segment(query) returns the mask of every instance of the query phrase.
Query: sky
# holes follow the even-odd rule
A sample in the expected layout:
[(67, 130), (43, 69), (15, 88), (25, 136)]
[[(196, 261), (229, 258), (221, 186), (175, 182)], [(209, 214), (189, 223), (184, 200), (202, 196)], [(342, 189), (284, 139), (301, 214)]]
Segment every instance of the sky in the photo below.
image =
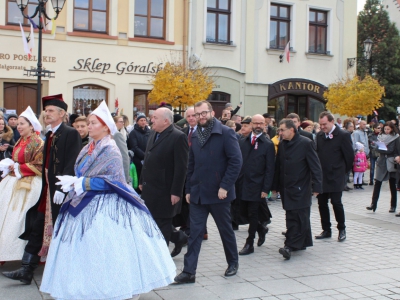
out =
[(363, 10), (363, 8), (365, 4), (366, 0), (357, 0), (357, 10), (358, 12), (362, 10)]

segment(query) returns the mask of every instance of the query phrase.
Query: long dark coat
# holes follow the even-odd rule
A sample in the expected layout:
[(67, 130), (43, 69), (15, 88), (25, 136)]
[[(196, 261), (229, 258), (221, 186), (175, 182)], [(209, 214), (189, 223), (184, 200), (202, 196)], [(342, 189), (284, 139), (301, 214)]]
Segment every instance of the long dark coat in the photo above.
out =
[(333, 137), (332, 139), (326, 138), (325, 133), (321, 131), (316, 136), (317, 153), (320, 161), (323, 173), (323, 193), (338, 192), (342, 192), (346, 184), (345, 179), (345, 174), (351, 170), (352, 168), (354, 157), (354, 152), (351, 139), (350, 134), (336, 126), (336, 127), (332, 133)]
[(142, 186), (142, 192), (141, 196), (154, 218), (172, 218), (181, 210), (182, 199), (173, 206), (171, 202), (171, 195), (182, 196), (187, 167), (189, 147), (186, 135), (171, 125), (162, 132), (159, 138), (155, 142), (156, 132), (152, 131), (149, 137), (144, 159), (144, 162), (140, 179), (140, 183)]
[(273, 143), (262, 134), (256, 141), (255, 145), (251, 145), (251, 133), (249, 136), (240, 140), (239, 145), (241, 151), (243, 163), (236, 185), (236, 198), (245, 201), (255, 201), (260, 202), (262, 201), (261, 194), (262, 192), (269, 193), (272, 187), (275, 169), (275, 151)]
[[(286, 210), (295, 210), (311, 207), (311, 192), (322, 193), (322, 173), (321, 166), (315, 148), (314, 142), (298, 133), (297, 132), (291, 141), (284, 140), (280, 142), (276, 159), (276, 170), (275, 179), (279, 180), (278, 184), (274, 184), (276, 189), (278, 187), (281, 194), (283, 208)], [(313, 181), (313, 186), (310, 185)]]
[[(54, 184), (59, 181), (55, 176), (64, 175), (68, 175), (75, 176), (74, 167), (76, 159), (82, 148), (82, 140), (77, 130), (63, 123), (60, 126), (57, 130), (52, 140), (48, 170), (48, 175), (51, 204), (53, 223), (55, 223), (61, 206), (54, 203), (53, 198), (56, 190), (62, 192), (61, 187)], [(37, 203), (27, 212), (26, 219), (25, 231), (20, 238), (28, 240), (31, 229), (36, 218), (38, 207), (45, 191), (46, 180), (45, 173), (45, 163), (47, 159), (47, 147), (49, 138), (52, 133), (50, 130), (46, 135), (46, 139), (43, 150), (42, 189), (42, 191)]]
[[(198, 128), (192, 136), (192, 143), (190, 148), (188, 170), (186, 182), (186, 193), (190, 193), (190, 202), (198, 204), (201, 198), (201, 204), (215, 204), (223, 202), (230, 202), (236, 198), (235, 189), (235, 183), (239, 175), (242, 164), (242, 158), (238, 142), (234, 131), (226, 126), (224, 126), (216, 118), (210, 136), (202, 147), (199, 143), (197, 133)], [(218, 192), (219, 188), (227, 189), (227, 198), (222, 200), (218, 198)]]

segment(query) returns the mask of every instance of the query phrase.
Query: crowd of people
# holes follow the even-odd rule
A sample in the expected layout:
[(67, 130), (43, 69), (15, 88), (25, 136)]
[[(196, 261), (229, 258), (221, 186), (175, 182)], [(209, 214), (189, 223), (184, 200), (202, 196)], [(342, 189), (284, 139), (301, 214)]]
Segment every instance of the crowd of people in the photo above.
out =
[[(315, 122), (291, 113), (277, 123), (269, 113), (240, 117), (241, 104), (234, 109), (229, 102), (218, 119), (209, 101), (201, 101), (186, 109), (184, 118), (174, 113), (171, 106), (163, 102), (149, 117), (137, 112), (132, 125), (126, 116), (112, 114), (104, 101), (89, 116), (67, 115), (68, 107), (60, 94), (43, 98), (43, 113), (37, 117), (30, 107), (19, 115), (0, 116), (0, 136), (1, 206), (8, 208), (0, 210), (0, 263), (21, 259), (21, 268), (2, 275), (29, 285), (40, 261), (46, 264), (40, 289), (58, 299), (128, 299), (169, 284), (194, 283), (202, 241), (208, 239), (207, 218), (212, 215), (220, 234), (227, 265), (224, 276), (235, 276), (239, 268), (239, 256), (255, 253), (254, 242), (260, 248), (265, 242), (272, 216), (267, 204), (273, 196), (281, 200), (286, 216), (285, 244), (277, 251), (286, 259), (290, 259), (293, 251), (303, 250), (313, 245), (310, 216), (313, 195), (317, 198), (322, 230), (314, 239), (332, 238), (329, 200), (337, 223), (339, 243), (346, 240), (345, 212), (342, 202), (342, 192), (352, 190), (348, 185), (352, 176), (355, 189), (363, 189), (365, 172), (370, 169), (370, 185), (374, 185), (371, 204), (365, 209), (376, 211), (382, 183), (388, 180), (391, 193), (390, 213), (396, 212), (400, 156), (400, 141), (396, 122), (373, 119), (370, 125), (360, 118), (336, 119), (330, 112), (322, 112)], [(248, 223), (248, 235), (241, 250), (237, 250), (235, 230)], [(180, 254), (186, 244), (187, 248), (182, 272), (178, 274), (172, 258)], [(170, 254), (168, 247), (170, 242), (175, 246)]]

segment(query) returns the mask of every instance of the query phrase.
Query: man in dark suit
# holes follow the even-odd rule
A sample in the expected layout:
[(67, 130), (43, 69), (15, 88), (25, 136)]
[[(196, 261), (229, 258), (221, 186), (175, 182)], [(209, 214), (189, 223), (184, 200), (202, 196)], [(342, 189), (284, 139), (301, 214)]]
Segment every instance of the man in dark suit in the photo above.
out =
[(328, 112), (322, 112), (319, 117), (319, 122), (321, 129), (316, 138), (317, 150), (318, 156), (322, 167), (323, 175), (323, 193), (318, 196), (318, 202), (323, 232), (315, 238), (319, 239), (331, 238), (331, 229), (330, 216), (328, 204), (330, 198), (336, 220), (338, 224), (337, 227), (339, 231), (338, 241), (344, 241), (346, 237), (345, 215), (343, 205), (341, 200), (343, 191), (346, 184), (344, 178), (345, 174), (351, 170), (354, 158), (354, 153), (351, 140), (349, 133), (334, 125), (334, 118), (332, 114)]
[(244, 246), (238, 255), (247, 255), (254, 252), (254, 245), (255, 233), (258, 232), (259, 238), (257, 245), (260, 246), (264, 243), (267, 229), (260, 224), (258, 216), (261, 202), (265, 200), (272, 186), (274, 176), (275, 154), (274, 144), (263, 134), (265, 123), (263, 115), (254, 115), (252, 118), (252, 133), (248, 136), (240, 140), (239, 144), (242, 156), (243, 164), (239, 177), (236, 184), (237, 187), (236, 192), (237, 199), (234, 201), (240, 201), (240, 212), (246, 216), (249, 222), (248, 237)]
[(294, 113), (289, 113), (286, 118), (291, 119), (296, 127), (299, 134), (308, 138), (313, 141), (314, 140), (313, 137), (312, 133), (306, 131), (301, 128), (300, 124), (301, 124), (299, 115), (298, 115)]
[(236, 240), (231, 224), (230, 207), (230, 202), (236, 198), (234, 185), (239, 174), (242, 164), (242, 158), (235, 132), (215, 119), (211, 104), (205, 100), (195, 104), (195, 111), (199, 126), (192, 138), (189, 156), (188, 172), (186, 182), (186, 199), (190, 206), (190, 227), (191, 231), (188, 244), (188, 249), (185, 255), (183, 272), (174, 278), (176, 283), (194, 283), (200, 249), (208, 216), (211, 213), (220, 233), (228, 266), (224, 276), (232, 276), (236, 274), (238, 269), (238, 256)]
[(149, 137), (144, 158), (144, 162), (140, 179), (139, 187), (142, 191), (141, 196), (161, 231), (167, 243), (170, 241), (174, 243), (186, 243), (186, 237), (183, 232), (177, 232), (173, 234), (172, 218), (181, 211), (181, 200), (187, 168), (188, 156), (189, 148), (187, 138), (184, 133), (174, 127), (173, 120), (173, 112), (164, 106), (155, 111), (152, 117), (152, 131)]
[(63, 123), (67, 109), (67, 104), (64, 102), (61, 94), (42, 98), (46, 123), (51, 125), (51, 130), (47, 133), (43, 153), (42, 186), (41, 194), (37, 203), (27, 212), (25, 224), (25, 231), (19, 238), (28, 241), (22, 260), (22, 267), (15, 271), (2, 273), (10, 279), (19, 280), (26, 284), (30, 284), (33, 277), (33, 273), (37, 266), (41, 256), (47, 256), (47, 253), (51, 239), (51, 230), (56, 221), (61, 205), (64, 200), (66, 194), (62, 192), (61, 187), (54, 184), (59, 180), (55, 176), (62, 175), (69, 175), (74, 176), (74, 165), (77, 157), (81, 149), (81, 138), (77, 130)]
[(279, 145), (276, 161), (275, 185), (275, 189), (279, 188), (281, 193), (282, 205), (286, 213), (286, 224), (287, 230), (286, 234), (285, 246), (279, 249), (279, 253), (283, 255), (286, 259), (290, 259), (292, 251), (303, 250), (307, 247), (313, 246), (310, 221), (311, 193), (313, 190), (315, 196), (322, 192), (322, 171), (316, 151), (314, 142), (313, 142), (299, 134), (296, 127), (291, 119), (283, 119), (280, 123), (280, 130), (282, 137), (282, 141)]

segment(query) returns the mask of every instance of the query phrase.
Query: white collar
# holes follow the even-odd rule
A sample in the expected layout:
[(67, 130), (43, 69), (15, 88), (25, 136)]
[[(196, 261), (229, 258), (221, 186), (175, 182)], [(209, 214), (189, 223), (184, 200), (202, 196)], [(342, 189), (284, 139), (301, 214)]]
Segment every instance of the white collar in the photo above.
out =
[(57, 131), (60, 126), (61, 126), (62, 122), (60, 124), (53, 128), (51, 127), (52, 128), (48, 129), (54, 133)]
[(328, 136), (331, 134), (332, 134), (333, 130), (334, 131), (336, 127), (334, 124), (331, 130), (328, 134), (325, 135)]
[(260, 137), (263, 133), (257, 134), (259, 135), (255, 135), (254, 134), (252, 131), (250, 138), (252, 140), (254, 135), (255, 136), (256, 136), (256, 138)]

